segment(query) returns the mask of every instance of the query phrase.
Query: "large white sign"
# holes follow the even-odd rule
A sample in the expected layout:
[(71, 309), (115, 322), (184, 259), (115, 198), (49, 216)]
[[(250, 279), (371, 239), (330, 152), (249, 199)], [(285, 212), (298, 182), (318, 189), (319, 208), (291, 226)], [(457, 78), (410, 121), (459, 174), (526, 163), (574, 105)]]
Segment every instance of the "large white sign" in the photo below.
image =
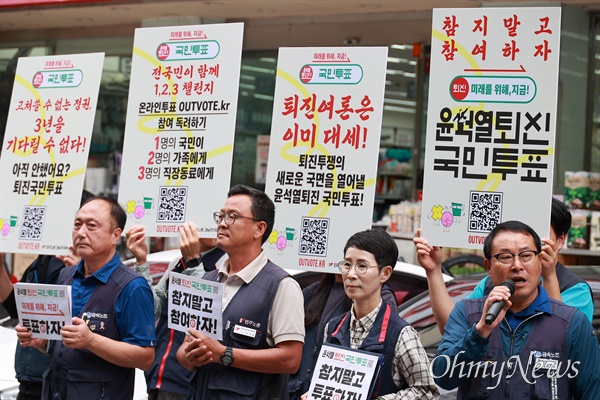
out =
[(326, 398), (331, 398), (348, 399), (369, 399), (371, 391), (381, 369), (382, 355), (343, 347), (330, 344), (322, 344), (313, 373), (310, 387), (306, 400), (314, 400)]
[(68, 254), (68, 247), (72, 242), (70, 227), (80, 203), (89, 151), (104, 57), (103, 53), (20, 58), (18, 62), (10, 105), (0, 164), (0, 225), (1, 229), (0, 252), (42, 254)]
[(31, 331), (33, 337), (54, 340), (61, 340), (60, 330), (63, 326), (72, 324), (71, 298), (71, 285), (58, 285), (23, 283), (16, 283), (14, 289), (16, 305), (20, 324)]
[(188, 327), (197, 330), (209, 337), (222, 341), (222, 307), (223, 285), (217, 282), (209, 281), (170, 271), (169, 276), (168, 317), (168, 328), (188, 333)]
[(549, 235), (549, 227), (554, 161), (561, 17), (560, 8), (508, 8), (434, 9), (433, 18), (427, 130), (421, 228), (423, 235), (431, 244), (465, 248), (481, 248), (486, 236), (498, 223), (509, 220), (519, 220), (528, 224), (542, 237)]
[(271, 260), (277, 264), (289, 268), (327, 272), (339, 272), (333, 265), (343, 258), (343, 248), (348, 238), (354, 233), (371, 227), (381, 126), (387, 57), (387, 47), (347, 48), (280, 48), (279, 52), (267, 176), (266, 191), (276, 204), (276, 217), (274, 229), (265, 246)]
[(243, 23), (221, 24), (136, 29), (133, 53), (132, 66), (119, 193), (119, 202), (126, 207), (128, 218), (126, 230), (137, 224), (144, 225), (149, 236), (178, 237), (178, 229), (185, 221), (193, 221), (198, 227), (200, 237), (216, 237), (216, 227), (211, 214), (220, 209), (225, 201), (230, 182), (240, 69), (243, 27)]

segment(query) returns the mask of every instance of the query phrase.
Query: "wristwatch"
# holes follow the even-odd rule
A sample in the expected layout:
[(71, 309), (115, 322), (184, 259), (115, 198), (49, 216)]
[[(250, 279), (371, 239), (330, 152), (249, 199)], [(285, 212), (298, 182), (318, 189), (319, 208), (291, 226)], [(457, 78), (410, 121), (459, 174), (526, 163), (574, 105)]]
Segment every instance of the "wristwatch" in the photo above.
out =
[(185, 262), (185, 268), (187, 269), (194, 268), (200, 265), (201, 263), (201, 258), (193, 258)]
[(231, 346), (227, 346), (225, 352), (221, 355), (220, 360), (220, 361), (222, 365), (227, 367), (232, 365), (234, 361), (234, 359)]

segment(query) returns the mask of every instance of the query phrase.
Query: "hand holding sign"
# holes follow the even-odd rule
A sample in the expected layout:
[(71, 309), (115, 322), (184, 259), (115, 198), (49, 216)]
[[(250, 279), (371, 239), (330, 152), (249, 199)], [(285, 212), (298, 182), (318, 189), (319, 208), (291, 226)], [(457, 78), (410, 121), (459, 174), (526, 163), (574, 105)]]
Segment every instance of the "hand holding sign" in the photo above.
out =
[(81, 257), (79, 257), (76, 253), (76, 251), (72, 245), (70, 245), (69, 248), (70, 253), (66, 255), (57, 255), (56, 258), (60, 259), (65, 265), (66, 266), (72, 266), (77, 265), (81, 261)]
[(80, 349), (88, 349), (94, 339), (94, 334), (89, 328), (86, 322), (82, 318), (72, 317), (72, 325), (67, 325), (62, 328), (61, 333), (64, 346), (69, 348)]
[(41, 351), (45, 353), (46, 351), (47, 341), (46, 339), (36, 338), (33, 337), (33, 333), (27, 328), (19, 324), (15, 328), (19, 342), (22, 347), (34, 347)]
[(224, 352), (224, 346), (220, 344), (217, 340), (209, 338), (201, 333), (192, 328), (190, 328), (186, 337), (186, 345), (184, 350), (186, 358), (191, 365), (197, 368), (207, 364), (214, 360), (213, 354), (218, 354), (218, 347), (222, 347)]

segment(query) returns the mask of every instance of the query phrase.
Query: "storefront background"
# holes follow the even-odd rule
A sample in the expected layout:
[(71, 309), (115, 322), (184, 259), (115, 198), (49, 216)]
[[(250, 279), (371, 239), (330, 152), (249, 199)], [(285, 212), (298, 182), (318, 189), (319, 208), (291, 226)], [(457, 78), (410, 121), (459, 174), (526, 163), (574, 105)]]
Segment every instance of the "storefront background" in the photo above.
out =
[[(382, 140), (382, 155), (407, 150), (412, 156), (402, 173), (385, 174), (386, 180), (395, 182), (395, 191), (378, 195), (373, 220), (378, 219), (390, 205), (404, 199), (414, 200), (420, 188), (427, 102), (428, 61), (427, 54), (431, 28), (431, 13), (417, 12), (374, 17), (367, 15), (314, 16), (310, 18), (288, 18), (253, 20), (246, 24), (237, 116), (232, 183), (244, 183), (261, 188), (263, 184), (255, 183), (256, 136), (270, 134), (277, 55), (279, 46), (322, 46), (389, 45), (388, 69), (382, 135), (392, 139)], [(133, 26), (119, 26), (111, 29), (93, 28), (63, 28), (46, 31), (3, 29), (4, 21), (0, 21), (0, 132), (3, 138), (17, 57), (104, 51), (106, 56), (90, 155), (89, 166), (106, 168), (108, 172), (106, 194), (115, 194), (118, 189), (118, 156), (122, 148), (133, 42)], [(563, 193), (564, 171), (600, 171), (600, 20), (596, 14), (579, 7), (563, 6), (557, 130), (554, 193)], [(228, 22), (223, 19), (212, 20), (195, 17), (162, 17), (141, 21), (142, 26), (170, 25), (195, 23)], [(3, 10), (2, 20), (11, 14)]]

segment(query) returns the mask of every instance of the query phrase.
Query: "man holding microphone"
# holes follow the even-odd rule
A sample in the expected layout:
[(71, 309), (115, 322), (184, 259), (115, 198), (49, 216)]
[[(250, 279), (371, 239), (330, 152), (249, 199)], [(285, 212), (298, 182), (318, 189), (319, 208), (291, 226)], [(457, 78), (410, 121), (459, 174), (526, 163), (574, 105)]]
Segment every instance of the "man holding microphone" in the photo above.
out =
[[(495, 286), (487, 298), (463, 300), (455, 306), (445, 327), (444, 335), (432, 367), (436, 383), (446, 389), (459, 388), (458, 398), (476, 398), (501, 399), (522, 397), (534, 399), (600, 399), (600, 350), (594, 329), (582, 312), (550, 298), (540, 282), (542, 243), (536, 232), (527, 225), (518, 221), (507, 221), (496, 226), (487, 237), (484, 245), (485, 265)], [(486, 317), (491, 307), (498, 302), (504, 303), (496, 318)], [(514, 293), (509, 289), (514, 283)]]

